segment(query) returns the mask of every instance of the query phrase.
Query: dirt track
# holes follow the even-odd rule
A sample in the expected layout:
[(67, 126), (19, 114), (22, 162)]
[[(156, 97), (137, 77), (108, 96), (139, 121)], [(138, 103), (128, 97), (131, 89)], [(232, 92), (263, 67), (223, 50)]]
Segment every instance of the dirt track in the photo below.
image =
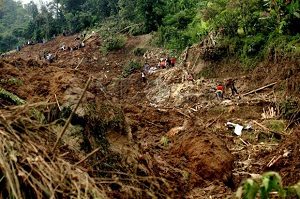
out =
[[(181, 67), (160, 70), (148, 77), (148, 81), (145, 85), (141, 80), (139, 71), (126, 78), (122, 78), (122, 68), (128, 61), (135, 59), (143, 61), (143, 58), (134, 56), (132, 51), (136, 46), (145, 45), (144, 37), (130, 37), (124, 49), (104, 55), (98, 50), (101, 46), (101, 38), (93, 36), (87, 40), (85, 48), (70, 52), (60, 51), (59, 46), (63, 43), (67, 45), (73, 45), (75, 37), (60, 37), (45, 44), (39, 44), (25, 47), (19, 53), (6, 57), (0, 61), (0, 78), (2, 87), (31, 103), (42, 101), (55, 102), (55, 94), (61, 105), (75, 105), (89, 76), (93, 76), (94, 80), (85, 99), (85, 103), (103, 101), (116, 104), (121, 107), (126, 117), (132, 136), (131, 141), (124, 135), (112, 131), (107, 134), (112, 148), (123, 155), (138, 153), (142, 155), (133, 158), (139, 158), (140, 163), (152, 161), (153, 171), (173, 182), (172, 187), (177, 188), (176, 197), (186, 196), (190, 197), (207, 198), (211, 195), (215, 198), (224, 198), (232, 193), (243, 179), (253, 173), (260, 173), (269, 169), (279, 171), (282, 175), (285, 184), (295, 183), (300, 180), (300, 176), (291, 173), (300, 173), (299, 166), (299, 132), (285, 137), (285, 141), (281, 144), (281, 139), (274, 138), (274, 134), (270, 134), (259, 126), (255, 125), (252, 121), (265, 122), (261, 117), (263, 109), (274, 105), (271, 94), (272, 89), (267, 89), (261, 94), (249, 96), (241, 99), (234, 98), (222, 104), (215, 99), (213, 89), (218, 81), (222, 81), (224, 77), (212, 79), (201, 79), (191, 82), (185, 80), (185, 73), (189, 70)], [(241, 137), (236, 136), (231, 130), (223, 125), (228, 121), (234, 122), (244, 125), (252, 122), (253, 130), (248, 132), (244, 131)], [(253, 80), (251, 75), (239, 74), (244, 81), (238, 81), (237, 87), (243, 92), (250, 88), (246, 85)], [(57, 55), (57, 59), (51, 64), (40, 58), (39, 54), (46, 50)], [(275, 156), (279, 156), (285, 149), (290, 150), (289, 156), (281, 158), (269, 168), (265, 166)], [(4, 83), (13, 78), (18, 79), (21, 83)], [(195, 66), (195, 70), (203, 68), (203, 62)], [(130, 152), (124, 152), (124, 147), (135, 149)], [(158, 62), (153, 57), (150, 63)], [(190, 57), (188, 61), (193, 62), (194, 57)], [(3, 103), (2, 109), (8, 104)]]

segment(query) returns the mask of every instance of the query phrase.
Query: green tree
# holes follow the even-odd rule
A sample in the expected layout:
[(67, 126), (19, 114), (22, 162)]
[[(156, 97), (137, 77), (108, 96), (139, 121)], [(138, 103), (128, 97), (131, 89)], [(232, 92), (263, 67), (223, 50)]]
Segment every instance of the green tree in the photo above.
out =
[(164, 2), (161, 0), (138, 0), (137, 3), (137, 10), (138, 18), (139, 16), (142, 20), (144, 24), (145, 33), (146, 32), (156, 31), (158, 28), (162, 23), (163, 16), (165, 15), (166, 11), (164, 10), (163, 9)]
[(4, 52), (14, 48), (18, 45), (25, 41), (24, 40), (23, 36), (27, 25), (30, 19), (26, 11), (19, 2), (16, 2), (12, 0), (3, 0), (2, 2), (1, 0), (2, 5), (0, 9), (0, 52)]

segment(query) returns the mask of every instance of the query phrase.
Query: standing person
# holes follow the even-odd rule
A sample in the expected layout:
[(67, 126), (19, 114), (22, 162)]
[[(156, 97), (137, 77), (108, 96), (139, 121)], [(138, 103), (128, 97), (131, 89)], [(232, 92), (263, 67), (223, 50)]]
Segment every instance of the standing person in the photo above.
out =
[(54, 59), (54, 58), (53, 54), (49, 53), (46, 55), (46, 60), (50, 63), (52, 63)]
[(166, 66), (166, 59), (165, 61), (162, 57), (160, 60), (160, 68), (164, 69)]
[(166, 60), (166, 65), (167, 67), (171, 67), (171, 61), (169, 55)]
[(79, 44), (79, 48), (81, 48), (85, 47), (85, 43), (83, 41)]
[(175, 57), (171, 57), (170, 62), (170, 66), (174, 67), (176, 62), (176, 58)]
[(143, 68), (143, 71), (147, 73), (150, 69), (150, 66), (146, 61)]
[(226, 89), (229, 88), (231, 89), (232, 95), (233, 96), (236, 94), (238, 94), (238, 92), (235, 86), (235, 80), (233, 79), (229, 79), (227, 80), (225, 85)]
[(218, 99), (221, 100), (223, 99), (224, 88), (222, 84), (220, 82), (216, 88), (216, 94)]
[(146, 76), (144, 72), (141, 73), (142, 77), (142, 80), (145, 84), (147, 80), (146, 77)]

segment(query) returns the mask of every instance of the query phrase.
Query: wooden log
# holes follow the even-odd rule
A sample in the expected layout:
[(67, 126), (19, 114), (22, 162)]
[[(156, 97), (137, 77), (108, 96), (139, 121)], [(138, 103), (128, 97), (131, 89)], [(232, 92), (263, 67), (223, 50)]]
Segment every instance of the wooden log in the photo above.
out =
[(75, 68), (76, 71), (82, 62), (84, 58), (84, 56), (80, 61)]
[(0, 98), (11, 102), (17, 105), (23, 105), (27, 102), (26, 101), (20, 98), (16, 95), (2, 88), (0, 88)]
[(59, 142), (62, 137), (65, 133), (70, 123), (72, 118), (79, 106), (89, 86), (92, 80), (92, 77), (89, 77), (89, 78), (81, 95), (80, 98), (75, 107), (71, 113), (64, 126), (63, 129), (59, 135), (56, 141), (52, 150), (53, 156), (55, 155), (55, 150), (58, 145)]
[(217, 117), (211, 122), (204, 127), (207, 128), (211, 126), (213, 124), (219, 120), (224, 113), (223, 111), (221, 114), (220, 113), (218, 117)]
[(248, 92), (244, 94), (241, 95), (244, 96), (254, 93), (258, 91), (260, 91), (264, 89), (272, 86), (276, 84), (278, 82), (273, 82), (275, 83), (272, 83), (262, 87), (256, 89)]

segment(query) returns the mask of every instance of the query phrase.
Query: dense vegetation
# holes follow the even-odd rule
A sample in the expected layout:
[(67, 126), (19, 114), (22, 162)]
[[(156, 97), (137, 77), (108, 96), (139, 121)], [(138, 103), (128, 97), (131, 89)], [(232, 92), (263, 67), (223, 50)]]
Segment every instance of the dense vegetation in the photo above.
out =
[(40, 9), (32, 2), (22, 7), (11, 0), (5, 0), (0, 13), (1, 38), (0, 51), (6, 51), (25, 39), (31, 39), (38, 41), (45, 39), (49, 39), (54, 35), (59, 34), (65, 31), (72, 33), (78, 32), (88, 28), (97, 27), (104, 27), (117, 33), (129, 33), (134, 35), (155, 32), (156, 34), (155, 40), (158, 45), (177, 50), (181, 50), (188, 46), (208, 38), (209, 42), (204, 43), (209, 47), (213, 47), (217, 53), (210, 57), (217, 58), (232, 55), (239, 57), (246, 65), (267, 56), (275, 54), (279, 56), (291, 56), (295, 53), (299, 53), (300, 29), (300, 4), (298, 0), (251, 0), (247, 1), (229, 0), (107, 0), (55, 0), (47, 5), (43, 5)]
[(25, 30), (30, 19), (26, 12), (26, 11), (22, 6), (21, 4), (11, 0), (0, 0), (0, 52), (6, 51), (15, 47), (17, 43), (25, 42), (24, 41), (24, 36)]

